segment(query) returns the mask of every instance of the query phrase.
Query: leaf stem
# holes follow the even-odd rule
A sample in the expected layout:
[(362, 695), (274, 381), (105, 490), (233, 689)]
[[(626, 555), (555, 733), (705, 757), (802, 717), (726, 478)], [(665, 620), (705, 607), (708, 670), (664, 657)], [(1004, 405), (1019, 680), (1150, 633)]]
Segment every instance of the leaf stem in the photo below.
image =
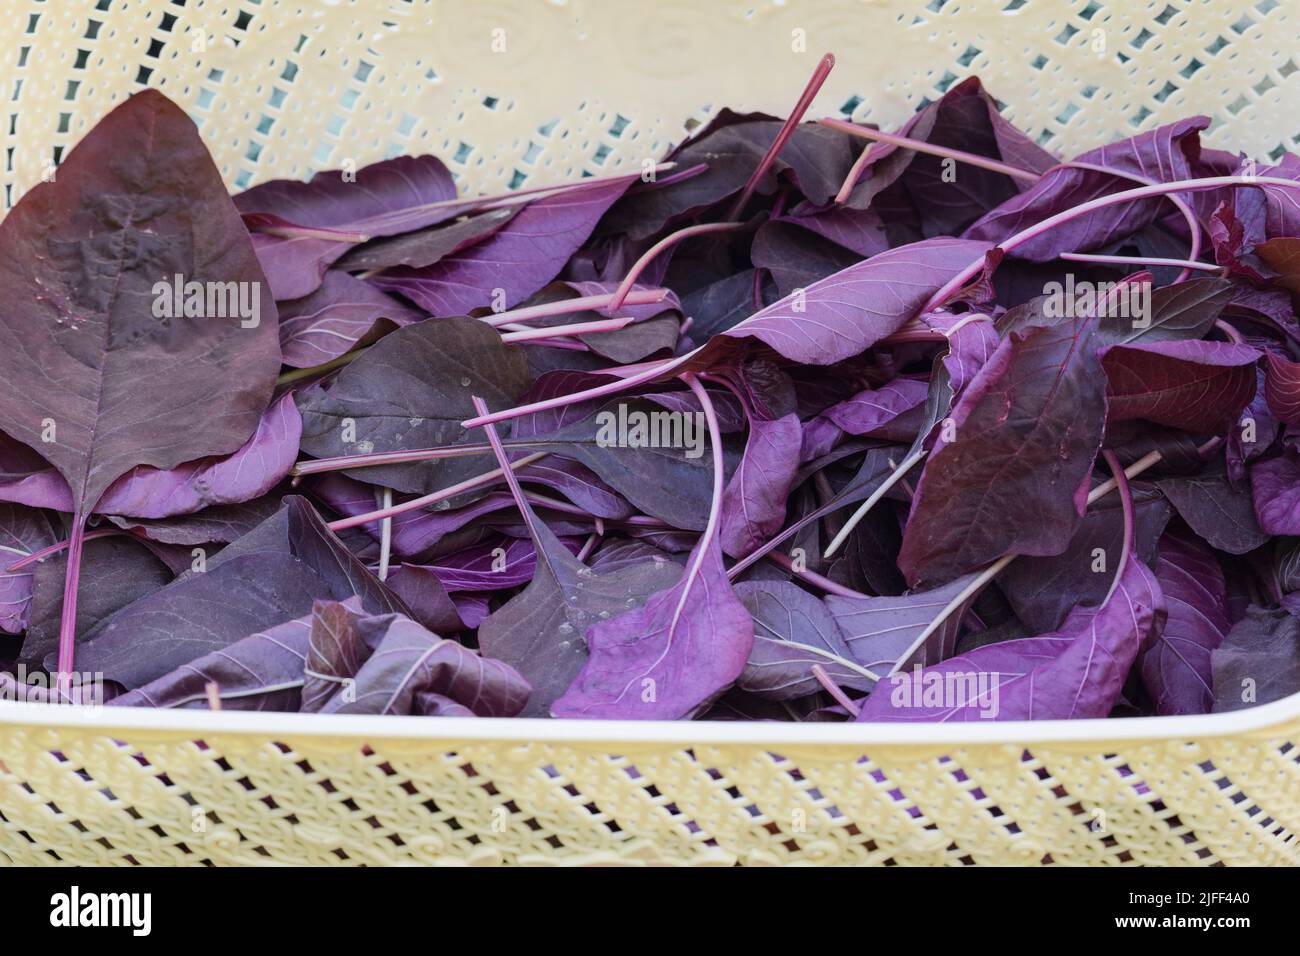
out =
[[(552, 316), (569, 314), (575, 312), (608, 309), (614, 301), (616, 293), (611, 292), (566, 299), (510, 310), (485, 316), (480, 320), (495, 327), (513, 323), (521, 323)], [(620, 304), (633, 305), (656, 304), (665, 300), (671, 293), (667, 288), (631, 289)]]
[(741, 193), (731, 208), (728, 219), (736, 221), (744, 210), (762, 178), (792, 135), (835, 65), (835, 56), (827, 52), (820, 59), (798, 100), (763, 157), (750, 176)]
[(68, 553), (59, 636), (56, 679), (59, 697), (71, 700), (72, 670), (75, 659), (75, 648), (78, 588), (86, 530), (86, 513), (80, 507), (73, 513), (71, 536), (68, 543)]
[[(1204, 191), (1223, 187), (1266, 186), (1300, 190), (1300, 182), (1274, 177), (1248, 176), (1220, 176), (1158, 183), (1102, 196), (1062, 211), (1016, 233), (993, 247), (1008, 252), (1061, 224), (1089, 214), (1099, 209), (1147, 198), (1163, 197), (1181, 191)], [(919, 311), (924, 313), (938, 308), (952, 295), (978, 274), (985, 264), (985, 256), (981, 255), (936, 291)]]
[(1114, 452), (1104, 448), (1102, 454), (1111, 470), (1119, 492), (1123, 519), (1123, 543), (1115, 574), (1107, 593), (1106, 600), (1108, 602), (1118, 586), (1130, 558), (1133, 545), (1134, 523), (1134, 508), (1130, 489), (1125, 471)]
[(424, 461), (441, 460), (491, 452), (490, 446), (485, 443), (468, 444), (382, 453), (363, 454), (301, 461), (295, 464), (290, 474), (297, 477), (334, 471)]
[[(1190, 205), (1183, 198), (1171, 194), (1168, 199), (1181, 213), (1188, 226), (1190, 234), (1190, 247), (1187, 259), (1193, 261), (1198, 260), (1202, 247), (1202, 236), (1200, 223)], [(1075, 161), (1061, 163), (1061, 167), (1086, 170), (1112, 176), (1145, 185), (1155, 185), (1158, 181), (1152, 178), (1099, 164)], [(1185, 267), (1175, 281), (1180, 282), (1186, 280), (1190, 275), (1189, 267)]]
[(554, 326), (525, 329), (521, 331), (504, 332), (501, 336), (503, 342), (512, 343), (614, 331), (622, 329), (634, 321), (634, 317), (623, 317), (621, 318), (605, 319)]
[[(504, 473), (501, 468), (497, 468), (424, 496), (366, 513), (345, 518), (329, 523), (328, 527), (334, 532), (378, 521), (416, 510), (474, 489), (495, 483), (503, 477)], [(526, 456), (511, 463), (510, 468), (515, 470), (540, 459), (548, 453), (543, 452)]]
[(607, 307), (607, 311), (614, 311), (621, 307), (629, 296), (637, 279), (647, 266), (664, 250), (686, 239), (701, 235), (730, 231), (740, 228), (744, 224), (736, 222), (722, 222), (720, 223), (702, 223), (688, 226), (671, 233), (658, 241), (639, 257), (615, 291)]
[(806, 569), (801, 570), (795, 567), (794, 563), (782, 552), (775, 550), (764, 555), (767, 559), (780, 566), (785, 570), (827, 593), (850, 598), (865, 598), (869, 596), (840, 584), (816, 572)]
[(303, 227), (287, 225), (277, 226), (253, 227), (253, 231), (266, 235), (283, 238), (308, 238), (352, 244), (358, 244), (367, 242), (372, 238), (369, 234), (357, 232), (346, 232), (322, 228)]
[(361, 356), (366, 350), (366, 346), (352, 350), (324, 363), (314, 366), (295, 369), (281, 374), (276, 380), (276, 385), (280, 386), (304, 379), (314, 377), (344, 366)]
[[(948, 158), (1025, 181), (1037, 182), (1042, 174), (1024, 169), (987, 157), (957, 149), (933, 145), (924, 141), (873, 129), (835, 118), (827, 117), (817, 121), (820, 125), (859, 137), (943, 158)], [(872, 147), (868, 146), (858, 159), (836, 198), (836, 203), (844, 203), (856, 182), (865, 163), (864, 158)]]
[(1074, 261), (1086, 263), (1113, 264), (1135, 268), (1153, 266), (1181, 267), (1185, 270), (1197, 270), (1220, 273), (1224, 272), (1223, 267), (1214, 264), (1188, 259), (1156, 257), (1112, 255), (1084, 253), (1067, 252), (1060, 254), (1059, 258), (1068, 261)]
[(589, 535), (583, 544), (576, 556), (579, 561), (585, 563), (601, 539), (602, 536), (599, 530)]
[(830, 677), (820, 664), (813, 664), (810, 669), (812, 674), (828, 693), (856, 720), (860, 713), (860, 709)]
[[(25, 554), (17, 561), (0, 570), (0, 574), (12, 573), (60, 552), (69, 547), (71, 540), (64, 540), (29, 554)], [(122, 529), (114, 528), (106, 528), (86, 532), (83, 538), (86, 542), (99, 538), (120, 535), (130, 535), (131, 533)]]
[[(709, 167), (707, 163), (702, 162), (692, 166), (677, 170), (662, 179), (657, 178), (631, 185), (624, 195), (632, 195), (668, 186), (692, 178), (707, 171)], [(671, 166), (675, 164), (663, 164)]]
[(896, 483), (901, 481), (907, 473), (926, 456), (927, 452), (921, 448), (902, 462), (885, 480), (858, 508), (841, 528), (824, 552), (823, 557), (829, 559), (836, 552), (856, 526)]
[(1214, 328), (1221, 332), (1233, 343), (1239, 345), (1245, 344), (1244, 338), (1236, 327), (1221, 319), (1217, 319), (1214, 324)]
[[(379, 562), (377, 576), (380, 581), (385, 581), (388, 576), (391, 548), (393, 515), (389, 514), (381, 520), (381, 532)], [(386, 487), (376, 493), (377, 503), (382, 511), (391, 509), (392, 505), (393, 493), (391, 488)]]
[[(639, 178), (641, 174), (633, 172), (623, 172), (600, 177), (590, 177), (571, 182), (537, 186), (489, 196), (467, 197), (438, 201), (404, 209), (365, 220), (372, 227), (384, 227), (391, 221), (399, 221), (415, 213), (443, 209), (455, 210), (463, 209), (463, 215), (529, 203), (538, 198), (551, 198), (564, 193), (581, 191), (606, 185), (625, 179)], [(655, 174), (675, 169), (677, 164), (673, 162), (658, 163), (652, 170)]]

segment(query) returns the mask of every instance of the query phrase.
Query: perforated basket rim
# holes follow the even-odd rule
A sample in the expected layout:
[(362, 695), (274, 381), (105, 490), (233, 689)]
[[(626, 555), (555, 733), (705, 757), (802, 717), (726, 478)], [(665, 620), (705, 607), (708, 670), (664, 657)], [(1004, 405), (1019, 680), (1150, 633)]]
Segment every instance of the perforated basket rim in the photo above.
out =
[(1273, 730), (1283, 733), (1300, 718), (1300, 692), (1277, 701), (1232, 712), (1207, 715), (1026, 721), (879, 723), (784, 723), (764, 721), (638, 721), (525, 718), (485, 718), (319, 714), (67, 706), (16, 702), (0, 702), (0, 725), (101, 732), (110, 737), (114, 731), (209, 735), (253, 735), (265, 737), (355, 737), (359, 740), (478, 740), (514, 742), (641, 744), (647, 743), (760, 745), (929, 745), (959, 747), (967, 745), (1170, 740), (1230, 736), (1269, 736)]

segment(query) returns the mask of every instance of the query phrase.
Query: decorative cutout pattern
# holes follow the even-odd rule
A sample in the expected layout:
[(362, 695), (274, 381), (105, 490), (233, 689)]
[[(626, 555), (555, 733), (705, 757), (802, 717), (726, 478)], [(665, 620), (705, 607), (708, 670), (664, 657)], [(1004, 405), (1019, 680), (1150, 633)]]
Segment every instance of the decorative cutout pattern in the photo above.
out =
[(906, 865), (1040, 864), (1193, 865), (1300, 864), (1300, 745), (1300, 717), (1288, 725), (1195, 741), (1153, 739), (1119, 744), (1049, 741), (1030, 744), (876, 745), (819, 745), (687, 744), (666, 724), (661, 742), (620, 744), (464, 739), (440, 720), (425, 739), (216, 732), (149, 730), (4, 725), (0, 737), (0, 864), (340, 864), (439, 863), (773, 865), (791, 863)]
[(476, 0), (472, 5), (448, 0), (60, 0), (15, 0), (0, 23), (5, 209), (15, 201), (112, 105), (146, 84), (163, 90), (195, 117), (232, 188), (408, 153), (435, 153), (448, 161), (468, 192), (486, 192), (609, 172), (658, 156), (722, 105), (784, 114), (824, 50), (836, 53), (839, 63), (812, 109), (812, 115), (840, 115), (893, 127), (965, 76), (979, 74), (1016, 123), (1061, 157), (1195, 112), (1214, 117), (1208, 142), (1270, 160), (1300, 145), (1300, 5), (1293, 0), (785, 0), (667, 0), (650, 5), (629, 0)]
[[(192, 113), (231, 187), (404, 153), (434, 152), (448, 161), (468, 192), (488, 192), (607, 172), (657, 156), (722, 105), (784, 114), (823, 50), (840, 60), (812, 111), (893, 126), (965, 76), (979, 73), (1016, 123), (1061, 156), (1198, 111), (1216, 119), (1207, 141), (1270, 159), (1300, 146), (1299, 5), (1293, 0), (1067, 0), (764, 0), (701, 2), (441, 0), (59, 0), (14, 0), (0, 22), (4, 207), (47, 173), (97, 118), (137, 88), (156, 86)], [(428, 739), (223, 732), (197, 734), (169, 728), (169, 712), (150, 714), (150, 730), (36, 724), (0, 704), (0, 864), (506, 863), (863, 864), (1300, 863), (1300, 711), (1262, 731), (1188, 741), (975, 743), (955, 732), (948, 744), (842, 745), (689, 744), (668, 724), (657, 742), (617, 744), (546, 742), (457, 738), (456, 722), (431, 722)]]

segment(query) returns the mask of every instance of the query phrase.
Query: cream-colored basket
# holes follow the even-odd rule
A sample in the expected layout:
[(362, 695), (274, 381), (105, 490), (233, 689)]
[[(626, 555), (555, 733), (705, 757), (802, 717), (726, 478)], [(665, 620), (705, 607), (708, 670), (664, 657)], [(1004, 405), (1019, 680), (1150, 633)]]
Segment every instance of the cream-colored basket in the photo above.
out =
[[(1295, 864), (1300, 861), (1300, 695), (1256, 709), (1207, 717), (969, 725), (683, 724), (294, 715), (91, 709), (0, 703), (0, 861), (18, 864), (459, 863)], [(5, 205), (11, 205), (112, 105), (144, 85), (160, 88), (194, 116), (231, 188), (406, 153), (438, 153), (471, 193), (534, 185), (641, 164), (721, 106), (785, 114), (822, 51), (840, 61), (811, 111), (892, 125), (966, 75), (979, 74), (1019, 126), (1061, 156), (1192, 113), (1214, 116), (1209, 142), (1271, 158), (1300, 144), (1300, 3), (1295, 0), (785, 0), (577, 0), (462, 0), (231, 0), (8, 0), (0, 25)]]

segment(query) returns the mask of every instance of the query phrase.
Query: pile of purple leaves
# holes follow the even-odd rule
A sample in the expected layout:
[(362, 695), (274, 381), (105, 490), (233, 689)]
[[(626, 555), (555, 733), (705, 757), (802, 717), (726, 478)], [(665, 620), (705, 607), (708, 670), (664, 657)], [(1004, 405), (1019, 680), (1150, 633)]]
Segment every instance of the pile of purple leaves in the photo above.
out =
[(446, 165), (429, 155), (261, 184), (230, 198), (191, 120), (159, 92), (140, 92), (109, 114), (0, 222), (0, 691), (7, 697), (145, 706), (350, 713), (658, 719), (969, 720), (1199, 714), (1276, 700), (1300, 689), (1300, 157), (1255, 160), (1200, 145), (1208, 120), (1196, 116), (1062, 161), (1013, 127), (974, 78), (955, 86), (895, 132), (802, 116), (833, 61), (826, 58), (788, 120), (724, 110), (655, 166), (495, 196), (460, 198)]

